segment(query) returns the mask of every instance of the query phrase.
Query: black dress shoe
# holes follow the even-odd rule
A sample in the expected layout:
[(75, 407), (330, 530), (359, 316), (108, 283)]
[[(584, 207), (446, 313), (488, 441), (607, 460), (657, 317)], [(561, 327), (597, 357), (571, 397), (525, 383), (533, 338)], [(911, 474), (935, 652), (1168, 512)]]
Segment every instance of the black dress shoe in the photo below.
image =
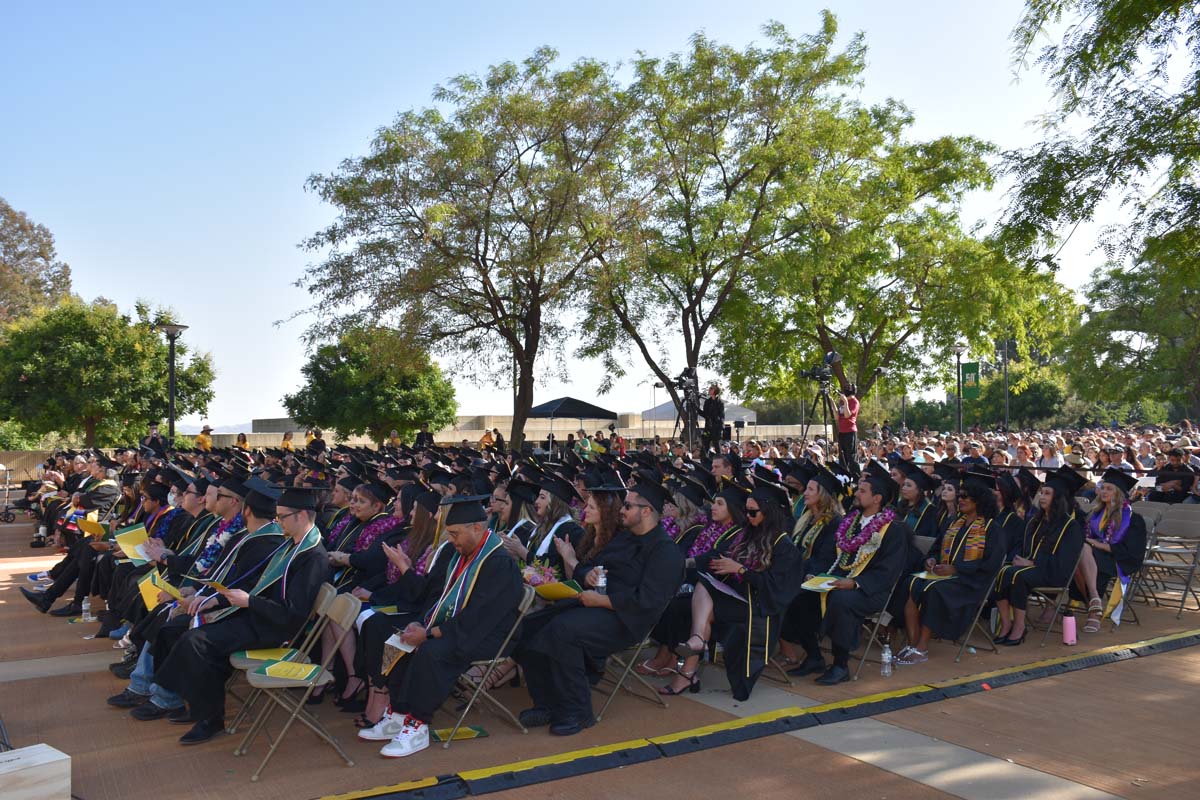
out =
[(169, 715), (172, 710), (163, 708), (149, 701), (148, 701), (130, 710), (130, 714), (133, 718), (144, 721), (148, 721), (161, 719)]
[(786, 674), (797, 676), (805, 676), (826, 671), (827, 666), (823, 658), (817, 658), (807, 658), (796, 667), (788, 670)]
[(52, 601), (45, 598), (45, 593), (32, 591), (24, 587), (19, 587), (21, 594), (42, 613), (48, 613)]
[(539, 707), (534, 707), (520, 712), (517, 719), (526, 728), (542, 727), (551, 724), (551, 717), (549, 711)]
[(814, 681), (821, 685), (834, 685), (851, 680), (848, 668), (840, 666), (833, 665)]
[(588, 728), (592, 727), (595, 723), (595, 719), (591, 717), (584, 719), (579, 719), (573, 717), (551, 724), (549, 730), (552, 735), (561, 736), (568, 736), (577, 734)]
[(119, 708), (135, 708), (149, 701), (149, 696), (136, 693), (126, 689), (119, 694), (108, 698), (107, 701), (108, 705)]
[(122, 680), (127, 680), (131, 677), (132, 673), (136, 668), (136, 664), (122, 664), (110, 668), (110, 670), (115, 677)]
[(48, 612), (50, 616), (59, 617), (67, 617), (80, 616), (82, 613), (82, 606), (73, 602)]
[(224, 731), (224, 719), (217, 717), (195, 723), (191, 729), (179, 739), (180, 743), (186, 745), (196, 744), (208, 741)]
[(172, 710), (167, 716), (168, 721), (175, 724), (194, 724), (197, 720), (194, 719), (186, 705), (184, 705)]

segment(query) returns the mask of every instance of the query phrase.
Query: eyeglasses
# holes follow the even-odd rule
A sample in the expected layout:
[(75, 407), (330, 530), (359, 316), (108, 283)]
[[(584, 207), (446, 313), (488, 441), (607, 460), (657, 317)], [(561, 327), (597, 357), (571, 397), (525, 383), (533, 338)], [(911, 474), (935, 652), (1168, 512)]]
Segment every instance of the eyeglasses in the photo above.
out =
[(304, 512), (300, 511), (294, 511), (286, 514), (277, 514), (276, 521), (281, 521), (295, 516)]
[(230, 493), (226, 493), (218, 492), (216, 497), (229, 500), (240, 500), (241, 498), (235, 495)]
[(622, 508), (627, 510), (635, 508), (651, 508), (651, 506), (644, 504), (631, 503), (627, 501), (622, 504)]

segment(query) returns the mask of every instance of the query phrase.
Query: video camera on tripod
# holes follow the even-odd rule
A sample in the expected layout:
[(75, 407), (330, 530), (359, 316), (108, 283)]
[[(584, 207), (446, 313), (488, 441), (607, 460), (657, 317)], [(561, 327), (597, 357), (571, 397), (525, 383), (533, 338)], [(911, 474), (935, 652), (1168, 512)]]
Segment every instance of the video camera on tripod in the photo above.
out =
[(841, 362), (841, 355), (835, 351), (829, 351), (824, 355), (822, 364), (805, 370), (801, 370), (799, 374), (801, 378), (818, 381), (821, 393), (826, 394), (830, 393), (833, 374), (832, 369), (833, 365)]

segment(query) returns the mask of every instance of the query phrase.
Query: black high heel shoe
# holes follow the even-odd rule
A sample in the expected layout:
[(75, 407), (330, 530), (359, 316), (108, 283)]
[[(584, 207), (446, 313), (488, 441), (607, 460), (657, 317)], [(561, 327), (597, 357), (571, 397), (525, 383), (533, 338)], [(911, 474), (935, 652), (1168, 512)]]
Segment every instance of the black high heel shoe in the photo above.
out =
[(661, 687), (658, 691), (660, 695), (669, 696), (677, 696), (683, 694), (685, 691), (694, 694), (700, 692), (701, 685), (697, 670), (690, 673), (674, 670), (678, 675), (688, 679), (689, 683), (677, 690), (674, 689), (669, 685)]
[(1002, 643), (1007, 640), (1009, 632), (1011, 632), (1011, 626), (1007, 631), (993, 638), (993, 643), (998, 645)]
[[(686, 641), (675, 646), (673, 652), (680, 657), (685, 659), (690, 657), (699, 656), (703, 656), (707, 651), (708, 641), (693, 633)], [(701, 641), (701, 647), (698, 649), (689, 647), (689, 642), (693, 639)]]
[(365, 710), (365, 700), (358, 697), (363, 694), (367, 686), (366, 682), (356, 675), (352, 675), (347, 678), (347, 686), (349, 686), (351, 681), (357, 680), (360, 683), (353, 693), (345, 697), (340, 696), (333, 701), (335, 705), (345, 711), (350, 711), (357, 712)]
[(1003, 639), (999, 644), (1011, 647), (1021, 645), (1026, 639), (1028, 632), (1028, 628), (1026, 628), (1019, 639), (1015, 640), (1008, 638)]

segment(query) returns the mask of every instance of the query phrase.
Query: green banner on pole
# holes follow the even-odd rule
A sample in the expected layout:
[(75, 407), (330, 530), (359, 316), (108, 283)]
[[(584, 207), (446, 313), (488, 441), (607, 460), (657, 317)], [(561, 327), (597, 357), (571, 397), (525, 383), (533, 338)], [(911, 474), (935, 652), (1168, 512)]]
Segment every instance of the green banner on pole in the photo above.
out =
[(979, 398), (981, 388), (979, 363), (975, 362), (964, 362), (961, 367), (962, 369), (962, 394), (964, 399), (973, 400)]

